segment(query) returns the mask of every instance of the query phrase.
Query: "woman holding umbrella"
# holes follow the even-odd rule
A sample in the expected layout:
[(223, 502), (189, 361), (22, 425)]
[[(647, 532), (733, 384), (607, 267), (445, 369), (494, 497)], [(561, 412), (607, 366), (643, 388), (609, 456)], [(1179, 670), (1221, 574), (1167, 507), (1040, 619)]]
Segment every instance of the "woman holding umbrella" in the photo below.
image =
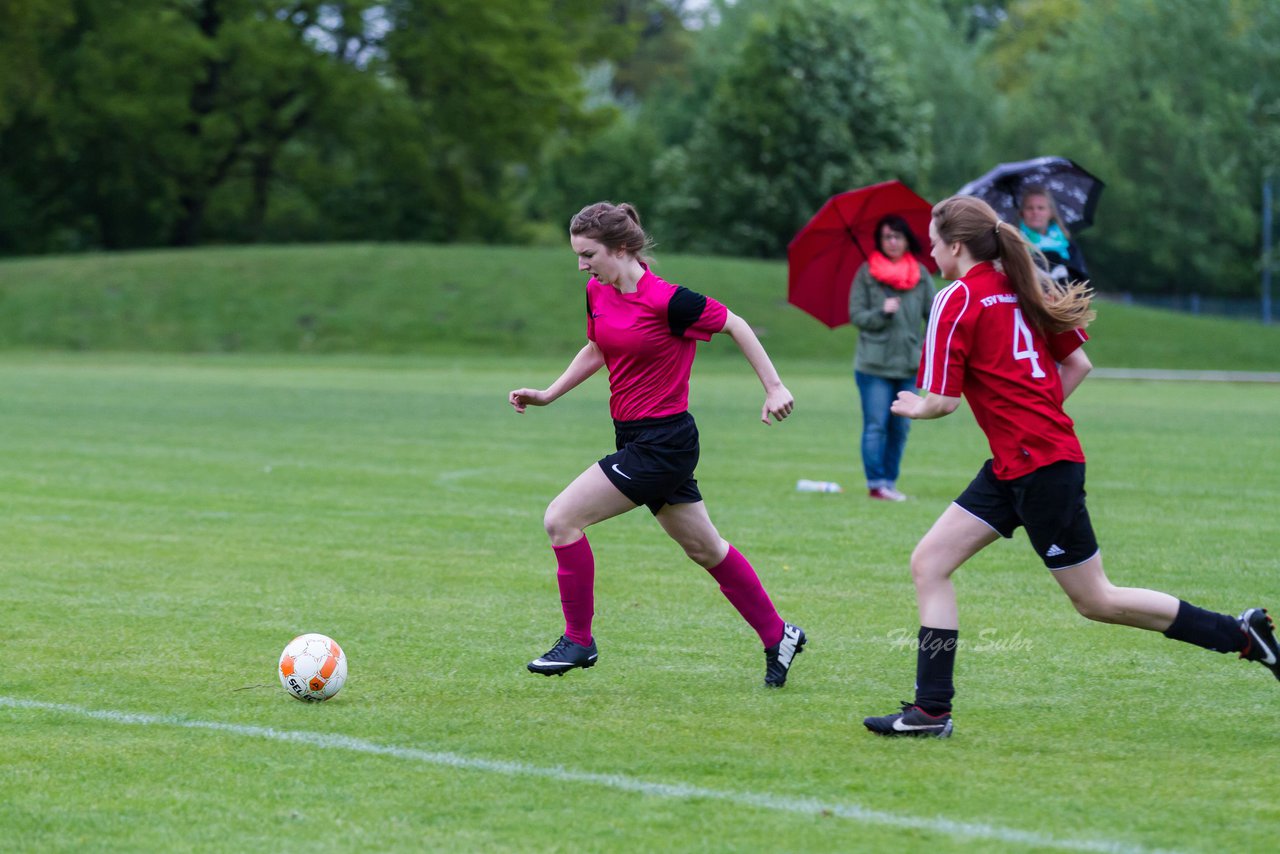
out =
[(916, 258), (922, 251), (918, 240), (902, 216), (892, 214), (882, 217), (874, 230), (875, 248), (857, 272), (850, 295), (849, 318), (860, 331), (853, 370), (861, 401), (862, 416), (861, 453), (869, 498), (902, 502), (906, 497), (896, 487), (910, 424), (910, 419), (891, 413), (890, 408), (899, 392), (915, 391), (915, 376), (922, 350), (923, 330), (935, 292), (928, 269)]
[(1046, 270), (1056, 282), (1083, 281), (1087, 276), (1083, 255), (1072, 237), (1072, 231), (1077, 232), (1091, 226), (1105, 184), (1078, 163), (1063, 157), (1046, 156), (1024, 161), (1001, 163), (982, 176), (964, 185), (956, 194), (976, 196), (989, 204), (1004, 221), (1020, 226), (1023, 236), (1051, 262)]
[(1020, 230), (1028, 242), (1043, 254), (1049, 266), (1047, 272), (1058, 282), (1083, 280), (1086, 276), (1084, 259), (1078, 245), (1072, 240), (1071, 235), (1059, 212), (1050, 190), (1038, 185), (1030, 185), (1023, 189), (1019, 208)]

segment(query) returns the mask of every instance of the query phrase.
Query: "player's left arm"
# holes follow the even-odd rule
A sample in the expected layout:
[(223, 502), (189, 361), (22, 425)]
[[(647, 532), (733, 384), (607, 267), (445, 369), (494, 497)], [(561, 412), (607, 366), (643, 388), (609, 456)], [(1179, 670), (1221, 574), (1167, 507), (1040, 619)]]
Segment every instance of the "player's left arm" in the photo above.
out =
[(1059, 370), (1063, 391), (1064, 401), (1080, 385), (1093, 368), (1092, 364), (1082, 347), (1076, 349), (1062, 360), (1059, 365)]
[(791, 414), (794, 407), (794, 398), (781, 380), (767, 353), (748, 323), (730, 311), (726, 311), (726, 321), (721, 331), (729, 335), (742, 352), (762, 383), (767, 395), (761, 413), (762, 422), (769, 425), (769, 415), (779, 422)]
[[(963, 382), (963, 367), (966, 362), (973, 323), (973, 313), (966, 313), (970, 302), (968, 288), (962, 281), (957, 281), (929, 301), (928, 316), (932, 318), (925, 340), (917, 382), (925, 390), (923, 395), (910, 391), (900, 391), (890, 408), (892, 414), (916, 420), (929, 420), (947, 416), (958, 408), (961, 400), (960, 393)], [(930, 391), (930, 387), (943, 391), (955, 391), (954, 395)]]

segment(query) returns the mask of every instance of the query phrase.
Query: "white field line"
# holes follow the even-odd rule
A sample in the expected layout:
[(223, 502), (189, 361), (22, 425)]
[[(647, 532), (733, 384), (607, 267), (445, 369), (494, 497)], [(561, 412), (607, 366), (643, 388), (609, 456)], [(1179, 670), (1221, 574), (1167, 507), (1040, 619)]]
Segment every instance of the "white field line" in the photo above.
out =
[(1064, 838), (990, 824), (951, 820), (944, 817), (916, 817), (870, 809), (854, 804), (740, 791), (720, 790), (678, 783), (653, 782), (622, 775), (576, 771), (556, 766), (538, 766), (519, 762), (468, 757), (452, 753), (393, 746), (348, 736), (189, 719), (176, 716), (132, 713), (110, 710), (95, 710), (73, 705), (0, 696), (0, 708), (25, 709), (57, 713), (124, 725), (173, 727), (214, 732), (348, 751), (470, 771), (494, 773), (507, 776), (545, 778), (559, 782), (591, 785), (649, 796), (681, 800), (700, 799), (786, 813), (810, 816), (840, 817), (857, 823), (932, 832), (967, 840), (990, 840), (1001, 844), (1111, 854), (1158, 854), (1154, 850), (1114, 841)]
[(1096, 367), (1088, 374), (1092, 378), (1163, 381), (1189, 381), (1251, 383), (1280, 383), (1280, 372), (1257, 372), (1206, 370), (1178, 370), (1111, 368)]

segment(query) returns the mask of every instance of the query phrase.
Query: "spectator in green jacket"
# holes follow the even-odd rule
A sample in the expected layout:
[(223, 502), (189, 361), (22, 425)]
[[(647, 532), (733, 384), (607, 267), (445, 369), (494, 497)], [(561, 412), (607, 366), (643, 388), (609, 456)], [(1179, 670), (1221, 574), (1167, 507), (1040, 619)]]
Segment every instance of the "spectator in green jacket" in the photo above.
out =
[(916, 391), (915, 381), (921, 357), (924, 325), (936, 290), (929, 272), (915, 256), (922, 251), (919, 242), (904, 220), (895, 214), (881, 218), (875, 230), (876, 247), (856, 274), (850, 296), (850, 317), (860, 331), (854, 366), (855, 377), (861, 400), (863, 423), (861, 451), (869, 498), (902, 502), (906, 497), (896, 487), (910, 423), (909, 419), (889, 413), (891, 405), (900, 391)]

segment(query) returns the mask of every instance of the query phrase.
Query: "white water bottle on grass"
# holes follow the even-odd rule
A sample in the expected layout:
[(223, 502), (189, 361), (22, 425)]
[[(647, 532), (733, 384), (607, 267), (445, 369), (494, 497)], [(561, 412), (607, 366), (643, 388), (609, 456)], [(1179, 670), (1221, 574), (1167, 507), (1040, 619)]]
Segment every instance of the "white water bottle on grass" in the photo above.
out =
[(800, 492), (840, 493), (844, 490), (838, 483), (827, 481), (821, 481), (805, 479), (801, 479), (797, 481), (796, 490)]

